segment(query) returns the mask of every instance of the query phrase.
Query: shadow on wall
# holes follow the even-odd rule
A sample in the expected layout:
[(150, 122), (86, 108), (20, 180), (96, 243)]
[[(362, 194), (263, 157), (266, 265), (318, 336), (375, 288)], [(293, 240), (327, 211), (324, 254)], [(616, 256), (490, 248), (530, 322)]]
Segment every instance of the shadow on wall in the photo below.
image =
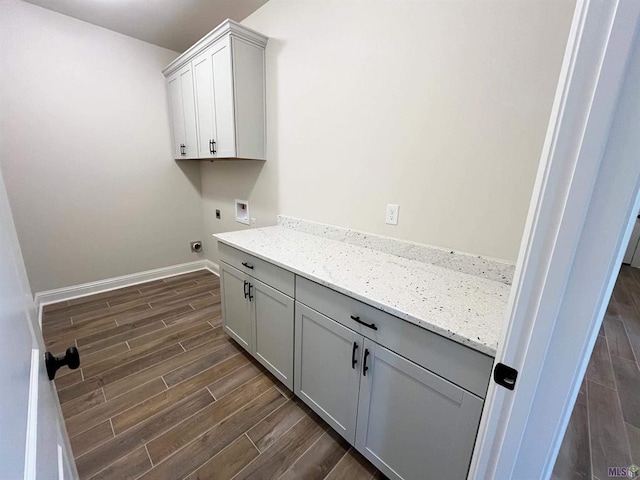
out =
[(203, 176), (209, 170), (213, 177), (208, 177), (212, 183), (212, 192), (216, 198), (232, 201), (236, 198), (245, 199), (250, 198), (257, 181), (266, 163), (262, 161), (248, 160), (219, 160), (214, 162), (202, 162)]
[(176, 164), (183, 174), (189, 181), (193, 187), (198, 193), (202, 197), (202, 186), (200, 168), (200, 160), (174, 160)]

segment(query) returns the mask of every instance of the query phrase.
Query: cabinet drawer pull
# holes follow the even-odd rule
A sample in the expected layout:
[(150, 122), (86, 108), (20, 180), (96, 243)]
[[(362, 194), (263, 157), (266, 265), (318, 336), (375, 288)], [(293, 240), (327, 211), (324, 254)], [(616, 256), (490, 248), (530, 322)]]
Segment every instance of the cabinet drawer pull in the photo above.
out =
[(254, 268), (254, 266), (246, 262), (242, 262), (242, 265), (245, 266), (245, 267), (253, 270)]
[(356, 363), (357, 365), (356, 353), (358, 348), (358, 344), (355, 342), (353, 342), (352, 357), (352, 369), (355, 369)]
[(254, 288), (255, 288), (250, 282), (248, 285), (248, 297), (251, 302), (254, 297), (251, 293), (251, 289)]
[(369, 368), (367, 365), (367, 359), (370, 353), (368, 349), (365, 349), (364, 353), (363, 366), (363, 376), (366, 376), (366, 373)]
[(248, 295), (247, 288), (247, 287), (249, 284), (250, 283), (245, 280), (244, 283), (244, 298), (246, 299)]
[(373, 323), (369, 324), (360, 320), (360, 317), (358, 316), (351, 315), (350, 318), (356, 322), (358, 323), (374, 330), (378, 330), (378, 327)]

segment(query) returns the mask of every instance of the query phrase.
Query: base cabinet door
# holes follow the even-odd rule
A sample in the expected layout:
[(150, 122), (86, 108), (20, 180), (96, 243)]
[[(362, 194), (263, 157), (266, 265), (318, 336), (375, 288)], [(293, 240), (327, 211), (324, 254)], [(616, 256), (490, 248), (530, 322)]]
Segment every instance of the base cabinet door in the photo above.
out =
[(356, 448), (391, 479), (420, 480), (451, 478), (461, 479), (466, 478), (482, 409), (482, 400), (412, 362), (365, 338), (364, 347), (366, 374), (361, 377), (356, 440)]
[(288, 388), (293, 390), (294, 312), (294, 299), (255, 279), (250, 279), (251, 298), (253, 313), (253, 341), (255, 358), (261, 363)]
[(251, 305), (249, 297), (249, 286), (248, 277), (240, 271), (221, 262), (220, 273), (221, 295), (223, 319), (223, 329), (228, 334), (248, 351), (252, 353), (252, 336), (251, 313)]
[(363, 340), (362, 336), (296, 301), (295, 328), (296, 339), (294, 392), (313, 410), (348, 441), (354, 444), (360, 380), (360, 369), (362, 360)]

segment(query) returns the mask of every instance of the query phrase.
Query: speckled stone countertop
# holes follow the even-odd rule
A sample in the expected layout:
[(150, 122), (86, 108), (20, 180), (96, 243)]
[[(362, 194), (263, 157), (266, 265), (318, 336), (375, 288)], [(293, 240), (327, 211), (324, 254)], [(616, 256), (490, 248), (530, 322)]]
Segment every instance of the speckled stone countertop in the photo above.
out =
[(274, 264), (410, 322), (495, 358), (500, 332), (503, 324), (510, 287), (505, 283), (415, 260), (280, 226), (275, 226), (213, 235), (219, 241)]

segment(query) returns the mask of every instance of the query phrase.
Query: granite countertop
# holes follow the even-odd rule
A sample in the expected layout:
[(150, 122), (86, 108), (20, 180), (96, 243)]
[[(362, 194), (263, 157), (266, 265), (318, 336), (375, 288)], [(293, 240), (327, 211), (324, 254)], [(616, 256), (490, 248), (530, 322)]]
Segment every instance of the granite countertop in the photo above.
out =
[(505, 315), (510, 286), (505, 283), (364, 247), (303, 232), (281, 226), (275, 226), (213, 235), (219, 241), (274, 264), (410, 322), (495, 358), (499, 338)]

